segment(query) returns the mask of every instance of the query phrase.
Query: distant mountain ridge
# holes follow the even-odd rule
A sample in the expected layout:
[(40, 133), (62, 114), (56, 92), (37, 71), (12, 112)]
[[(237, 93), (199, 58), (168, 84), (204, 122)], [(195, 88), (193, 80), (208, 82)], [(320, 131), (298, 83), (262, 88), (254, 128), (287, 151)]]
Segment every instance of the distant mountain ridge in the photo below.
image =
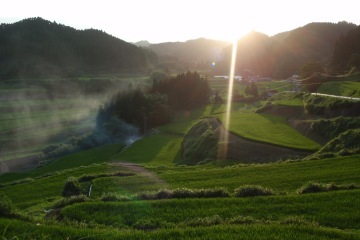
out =
[[(303, 65), (308, 62), (319, 62), (325, 65), (328, 63), (334, 52), (335, 45), (340, 36), (344, 35), (349, 31), (357, 27), (353, 24), (344, 21), (336, 23), (311, 23), (293, 30), (277, 34), (271, 37), (259, 32), (252, 32), (238, 40), (236, 71), (240, 74), (245, 69), (251, 69), (256, 75), (278, 77), (284, 78), (298, 72)], [(172, 61), (176, 60), (187, 67), (198, 67), (200, 61), (206, 65), (200, 65), (210, 67), (211, 62), (216, 62), (215, 73), (224, 74), (228, 72), (231, 49), (231, 44), (227, 42), (218, 41), (201, 38), (184, 42), (170, 42), (155, 44), (149, 46), (159, 57), (159, 61)]]
[(151, 51), (137, 47), (102, 31), (93, 29), (79, 30), (39, 18), (30, 18), (11, 24), (0, 24), (0, 77), (32, 76), (47, 76), (58, 75), (62, 76), (77, 75), (92, 73), (114, 72), (123, 71), (139, 71), (157, 63), (157, 56)]
[[(169, 42), (152, 44), (145, 40), (131, 44), (108, 34), (102, 31), (93, 29), (79, 30), (40, 18), (30, 18), (11, 24), (0, 24), (0, 78), (5, 78), (21, 76), (35, 77), (42, 76), (74, 76), (97, 73), (112, 73), (124, 71), (145, 71), (154, 67), (179, 71), (191, 69), (210, 69), (217, 74), (224, 74), (228, 73), (231, 50), (231, 44), (227, 42), (202, 38), (180, 42)], [(293, 30), (277, 34), (271, 37), (257, 32), (251, 32), (238, 41), (236, 70), (239, 75), (245, 69), (249, 69), (256, 75), (281, 78), (288, 77), (297, 72), (306, 62), (318, 62), (326, 66), (336, 68), (337, 73), (346, 68), (359, 61), (358, 55), (353, 55), (352, 51), (347, 48), (348, 44), (356, 45), (356, 40), (343, 40), (341, 44), (337, 44), (340, 37), (355, 29), (357, 25), (343, 21), (336, 23), (311, 23)], [(336, 45), (338, 50), (334, 53)], [(345, 59), (343, 64), (341, 59)]]

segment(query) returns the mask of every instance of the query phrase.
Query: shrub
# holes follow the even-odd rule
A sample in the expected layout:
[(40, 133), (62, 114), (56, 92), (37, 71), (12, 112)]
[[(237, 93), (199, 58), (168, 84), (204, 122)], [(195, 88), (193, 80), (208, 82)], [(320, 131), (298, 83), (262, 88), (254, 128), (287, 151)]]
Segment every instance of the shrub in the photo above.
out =
[(85, 195), (78, 195), (76, 196), (71, 196), (67, 198), (63, 198), (57, 202), (55, 203), (54, 208), (63, 208), (63, 207), (77, 203), (85, 202), (89, 200)]
[(63, 189), (62, 196), (64, 197), (68, 197), (72, 196), (79, 195), (81, 191), (81, 189), (80, 185), (78, 181), (75, 177), (69, 177), (66, 181)]
[(204, 189), (194, 190), (194, 195), (197, 197), (202, 198), (211, 198), (224, 197), (228, 197), (230, 196), (229, 192), (225, 189), (221, 188), (216, 188), (214, 189)]
[(313, 193), (322, 192), (326, 191), (326, 185), (318, 183), (316, 183), (310, 182), (303, 186), (299, 189), (296, 191), (300, 194)]
[(273, 190), (265, 188), (261, 186), (253, 185), (248, 185), (235, 189), (235, 196), (238, 197), (244, 197), (261, 196), (268, 196), (273, 195), (275, 194)]
[(194, 192), (193, 191), (193, 190), (185, 188), (181, 188), (179, 189), (175, 189), (173, 192), (174, 199), (175, 198), (190, 198), (195, 196)]
[(156, 199), (168, 199), (173, 198), (173, 194), (174, 195), (172, 191), (167, 189), (163, 189), (163, 190), (158, 191), (155, 196)]
[(328, 184), (320, 183), (309, 182), (297, 190), (297, 193), (300, 194), (314, 193), (331, 191), (342, 190), (349, 190), (356, 189), (359, 187), (355, 185), (354, 184), (344, 185), (337, 185), (333, 183)]
[(139, 194), (138, 193), (137, 197), (142, 200), (155, 200), (155, 193), (151, 192), (143, 192)]
[(10, 200), (4, 193), (0, 192), (0, 216), (9, 217), (10, 217), (14, 214), (13, 210), (13, 206)]

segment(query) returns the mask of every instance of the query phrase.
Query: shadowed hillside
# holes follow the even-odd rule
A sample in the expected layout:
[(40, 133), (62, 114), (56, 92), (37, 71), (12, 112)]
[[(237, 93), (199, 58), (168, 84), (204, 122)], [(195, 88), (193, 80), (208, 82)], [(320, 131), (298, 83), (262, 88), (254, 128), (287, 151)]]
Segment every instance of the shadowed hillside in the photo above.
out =
[(157, 57), (153, 52), (138, 47), (110, 35), (102, 31), (93, 29), (79, 30), (39, 18), (29, 18), (13, 24), (2, 24), (0, 27), (0, 76), (4, 78), (22, 76), (30, 77), (53, 76), (64, 76), (97, 73), (142, 70), (157, 62)]

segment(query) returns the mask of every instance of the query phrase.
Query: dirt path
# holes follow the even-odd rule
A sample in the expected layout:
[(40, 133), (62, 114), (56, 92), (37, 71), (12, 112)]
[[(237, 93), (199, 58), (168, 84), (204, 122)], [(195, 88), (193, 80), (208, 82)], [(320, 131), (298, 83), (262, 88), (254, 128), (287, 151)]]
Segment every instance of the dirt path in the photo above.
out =
[(157, 184), (162, 184), (166, 185), (166, 183), (161, 179), (153, 172), (152, 172), (141, 166), (137, 164), (129, 162), (114, 162), (116, 163), (111, 163), (111, 165), (116, 166), (124, 167), (125, 168), (132, 172), (136, 173), (138, 175), (151, 179), (151, 181), (152, 181)]

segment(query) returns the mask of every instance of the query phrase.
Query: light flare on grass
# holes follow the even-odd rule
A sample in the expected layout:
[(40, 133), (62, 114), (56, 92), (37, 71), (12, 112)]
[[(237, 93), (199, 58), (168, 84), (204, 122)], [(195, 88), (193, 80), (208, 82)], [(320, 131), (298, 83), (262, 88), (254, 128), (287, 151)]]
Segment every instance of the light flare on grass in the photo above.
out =
[(231, 110), (232, 104), (233, 90), (234, 82), (235, 68), (236, 62), (237, 44), (237, 40), (235, 40), (232, 45), (232, 51), (230, 68), (229, 75), (229, 83), (228, 92), (227, 103), (226, 107), (224, 127), (225, 127), (222, 132), (221, 134), (218, 152), (218, 158), (222, 159), (226, 158), (229, 140), (229, 131), (228, 131), (230, 124)]

